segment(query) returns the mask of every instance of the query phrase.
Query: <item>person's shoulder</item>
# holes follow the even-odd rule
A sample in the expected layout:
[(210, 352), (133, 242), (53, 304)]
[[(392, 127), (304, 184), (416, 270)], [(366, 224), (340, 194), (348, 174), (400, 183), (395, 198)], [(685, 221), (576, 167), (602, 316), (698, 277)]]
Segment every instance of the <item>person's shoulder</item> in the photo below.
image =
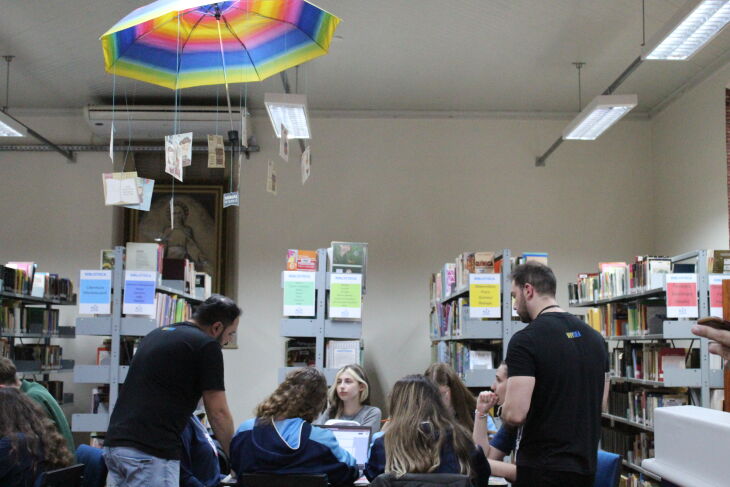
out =
[(247, 431), (251, 431), (254, 428), (256, 421), (257, 418), (251, 418), (241, 423), (236, 431), (236, 434)]

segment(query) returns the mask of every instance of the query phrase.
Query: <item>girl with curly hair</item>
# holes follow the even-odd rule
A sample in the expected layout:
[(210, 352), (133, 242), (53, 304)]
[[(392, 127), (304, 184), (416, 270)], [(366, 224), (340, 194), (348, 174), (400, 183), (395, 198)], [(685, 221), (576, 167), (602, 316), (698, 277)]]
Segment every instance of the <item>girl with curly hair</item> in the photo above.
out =
[(329, 485), (336, 486), (351, 485), (358, 477), (357, 461), (347, 452), (340, 447), (332, 432), (311, 424), (323, 411), (327, 402), (327, 385), (324, 375), (315, 368), (308, 367), (292, 371), (270, 396), (257, 406), (254, 418), (244, 422), (239, 427), (231, 443), (231, 468), (240, 475), (245, 473), (300, 474), (327, 474)]
[(442, 401), (438, 388), (432, 381), (422, 375), (409, 375), (397, 381), (391, 393), (389, 409), (390, 419), (383, 432), (375, 435), (365, 472), (366, 477), (371, 481), (383, 472), (399, 478), (408, 473), (452, 473), (468, 475), (472, 480), (472, 486), (487, 487), (491, 471), (490, 465), (481, 447), (475, 446), (469, 431), (458, 422)]
[(7, 487), (30, 487), (34, 484), (36, 477), (44, 471), (67, 467), (73, 464), (74, 458), (68, 450), (64, 439), (60, 434), (53, 423), (33, 401), (15, 388), (3, 386), (0, 390), (0, 459), (0, 485)]

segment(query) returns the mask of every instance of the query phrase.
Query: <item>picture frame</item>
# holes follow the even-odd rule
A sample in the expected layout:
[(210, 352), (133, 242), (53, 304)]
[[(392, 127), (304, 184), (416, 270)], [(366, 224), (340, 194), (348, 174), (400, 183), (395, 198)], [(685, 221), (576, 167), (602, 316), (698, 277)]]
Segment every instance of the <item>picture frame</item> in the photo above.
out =
[[(180, 258), (187, 258), (195, 262), (196, 272), (205, 272), (211, 275), (213, 293), (224, 293), (224, 253), (225, 223), (222, 204), (223, 190), (222, 186), (196, 185), (175, 185), (173, 191), (173, 185), (156, 185), (154, 191), (149, 212), (128, 210), (127, 227), (125, 233), (129, 242), (160, 242), (166, 244), (165, 257)], [(170, 202), (172, 198), (174, 207), (172, 218), (170, 214)], [(175, 219), (174, 226), (171, 218)]]

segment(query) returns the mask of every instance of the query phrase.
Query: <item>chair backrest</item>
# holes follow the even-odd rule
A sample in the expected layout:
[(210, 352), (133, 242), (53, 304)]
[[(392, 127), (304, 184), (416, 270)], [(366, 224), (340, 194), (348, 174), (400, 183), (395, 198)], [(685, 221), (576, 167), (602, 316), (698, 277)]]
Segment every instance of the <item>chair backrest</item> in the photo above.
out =
[(392, 474), (382, 474), (375, 478), (371, 484), (371, 487), (430, 487), (437, 486), (460, 487), (472, 487), (470, 476), (459, 474), (413, 474), (409, 473), (401, 477), (397, 477)]
[(104, 487), (106, 481), (107, 471), (107, 467), (103, 458), (101, 449), (92, 447), (88, 445), (80, 445), (76, 451), (76, 457), (79, 462), (85, 465), (83, 476), (82, 487)]
[(282, 475), (270, 473), (260, 473), (250, 474), (245, 473), (238, 476), (238, 485), (244, 487), (290, 487), (294, 486), (299, 487), (328, 487), (327, 474), (307, 475)]
[(84, 464), (77, 464), (72, 466), (51, 471), (47, 471), (41, 475), (39, 487), (81, 487), (82, 477), (84, 470)]
[(608, 452), (602, 450), (598, 450), (597, 465), (596, 473), (594, 483), (594, 487), (616, 487), (619, 483), (621, 460), (621, 456), (617, 454)]

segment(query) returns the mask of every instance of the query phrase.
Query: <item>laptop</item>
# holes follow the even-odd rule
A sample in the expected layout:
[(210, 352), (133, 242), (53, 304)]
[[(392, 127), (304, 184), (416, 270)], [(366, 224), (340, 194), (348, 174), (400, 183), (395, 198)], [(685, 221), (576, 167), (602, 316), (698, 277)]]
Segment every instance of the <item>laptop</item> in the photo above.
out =
[(329, 425), (320, 425), (319, 427), (328, 429), (332, 431), (340, 446), (351, 454), (356, 460), (359, 469), (363, 468), (368, 459), (371, 435), (371, 428), (367, 426), (359, 426), (335, 424)]

